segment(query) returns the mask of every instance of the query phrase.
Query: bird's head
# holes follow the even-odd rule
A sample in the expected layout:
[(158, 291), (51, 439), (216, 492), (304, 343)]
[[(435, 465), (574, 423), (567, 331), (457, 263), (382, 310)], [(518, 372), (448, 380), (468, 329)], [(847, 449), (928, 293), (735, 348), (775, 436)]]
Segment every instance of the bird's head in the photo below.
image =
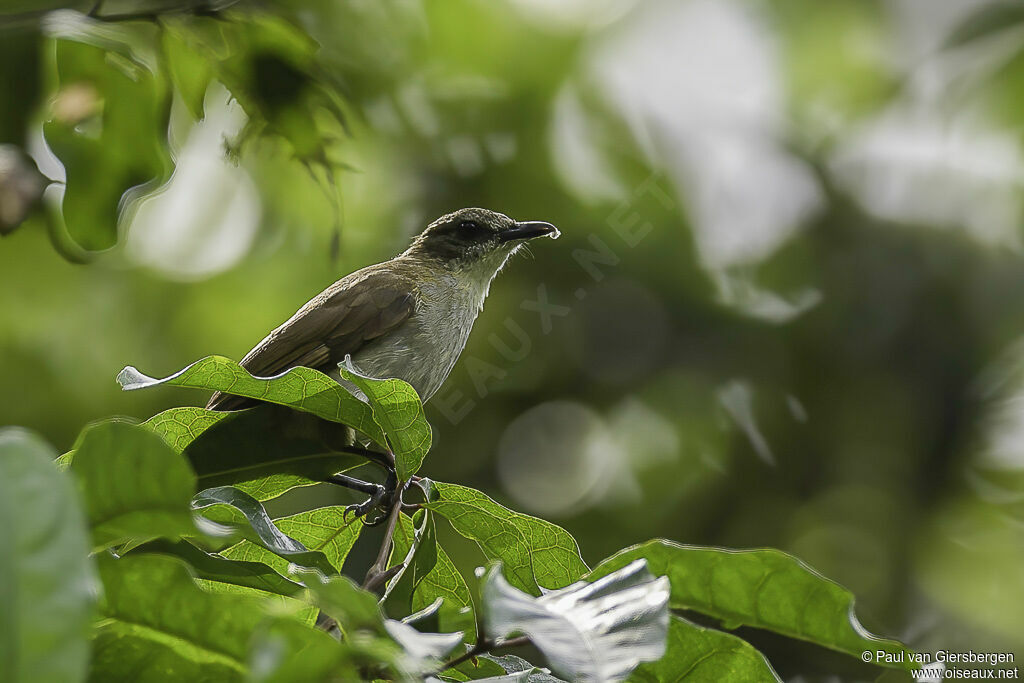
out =
[(440, 217), (432, 223), (414, 240), (407, 253), (423, 258), (436, 260), (446, 267), (459, 270), (479, 272), (489, 279), (501, 268), (509, 257), (529, 239), (546, 236), (556, 239), (560, 233), (554, 225), (540, 221), (516, 221), (503, 214), (480, 208), (464, 208)]

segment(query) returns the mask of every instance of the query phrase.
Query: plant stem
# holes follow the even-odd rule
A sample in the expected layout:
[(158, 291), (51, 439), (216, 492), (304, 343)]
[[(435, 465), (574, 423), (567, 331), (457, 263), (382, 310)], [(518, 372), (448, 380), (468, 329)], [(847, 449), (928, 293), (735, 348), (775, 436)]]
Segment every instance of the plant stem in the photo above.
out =
[(517, 647), (524, 645), (530, 642), (528, 636), (521, 636), (499, 642), (493, 641), (485, 637), (479, 638), (476, 644), (468, 651), (444, 664), (436, 673), (439, 674), (444, 671), (460, 664), (468, 660), (497, 649)]
[(395, 491), (396, 498), (392, 501), (392, 506), (383, 540), (375, 562), (369, 569), (363, 584), (363, 588), (369, 590), (380, 582), (381, 578), (386, 575), (386, 567), (392, 545), (392, 536), (402, 509), (402, 495), (404, 486), (398, 485)]

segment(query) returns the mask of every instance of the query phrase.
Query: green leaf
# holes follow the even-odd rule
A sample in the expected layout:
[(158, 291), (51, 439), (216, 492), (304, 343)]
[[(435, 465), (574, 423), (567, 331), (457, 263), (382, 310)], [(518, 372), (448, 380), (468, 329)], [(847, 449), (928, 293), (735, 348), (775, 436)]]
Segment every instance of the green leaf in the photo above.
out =
[[(280, 531), (297, 540), (310, 550), (323, 553), (333, 569), (332, 573), (340, 573), (348, 554), (358, 538), (363, 526), (362, 520), (349, 514), (346, 519), (345, 508), (341, 506), (329, 506), (299, 513), (294, 515), (277, 519), (274, 523)], [(248, 541), (244, 541), (220, 552), (222, 556), (234, 559), (261, 562), (284, 574), (288, 573), (288, 560), (278, 557), (258, 544)]]
[(80, 436), (69, 471), (77, 479), (91, 529), (94, 548), (100, 549), (124, 542), (149, 540), (158, 537), (175, 538), (196, 534), (189, 502), (195, 490), (195, 477), (185, 459), (171, 449), (162, 438), (145, 428), (124, 422), (110, 421), (88, 426)]
[(265, 564), (239, 560), (228, 559), (214, 554), (208, 553), (185, 541), (174, 543), (163, 540), (159, 540), (144, 544), (132, 550), (130, 554), (153, 553), (174, 556), (186, 562), (196, 577), (210, 581), (263, 591), (280, 595), (293, 596), (304, 590), (303, 586), (285, 578), (279, 573)]
[(85, 676), (89, 653), (87, 636), (93, 610), (95, 577), (89, 554), (90, 540), (73, 483), (67, 475), (58, 472), (53, 462), (55, 451), (37, 436), (17, 428), (0, 428), (0, 549), (0, 650), (0, 679), (7, 681), (81, 681)]
[[(98, 564), (104, 588), (104, 598), (101, 604), (102, 620), (97, 623), (91, 676), (93, 680), (163, 681), (174, 680), (235, 681), (245, 678), (249, 656), (249, 641), (265, 617), (260, 600), (237, 595), (209, 593), (196, 586), (184, 564), (173, 558), (157, 555), (129, 555), (119, 559), (101, 554)], [(318, 637), (308, 628), (310, 640)]]
[(722, 681), (743, 681), (753, 683), (781, 682), (779, 678), (762, 654), (745, 641), (735, 636), (713, 629), (701, 627), (681, 618), (673, 616), (670, 621), (665, 655), (656, 662), (641, 664), (628, 679), (636, 683), (659, 683), (669, 680), (690, 683), (718, 683)]
[(417, 522), (401, 512), (392, 537), (391, 566), (402, 564), (402, 568), (389, 581), (380, 603), (391, 618), (401, 619), (418, 610), (412, 609), (412, 596), (414, 591), (436, 564), (437, 560), (437, 546), (432, 514), (429, 510), (421, 510), (416, 513)]
[(175, 452), (182, 453), (188, 445), (208, 429), (224, 419), (234, 415), (229, 412), (207, 410), (199, 407), (186, 406), (173, 408), (159, 413), (143, 422), (142, 426), (149, 428), (163, 437)]
[(201, 120), (204, 115), (204, 101), (206, 92), (213, 76), (213, 70), (207, 58), (192, 49), (182, 34), (186, 30), (180, 21), (172, 20), (164, 22), (161, 34), (161, 49), (162, 61), (171, 81), (180, 95), (182, 100), (196, 121)]
[(146, 376), (130, 365), (123, 369), (117, 379), (124, 390), (129, 391), (161, 385), (188, 387), (218, 391), (286, 406), (313, 414), (323, 419), (348, 425), (361, 432), (380, 445), (388, 445), (383, 432), (374, 420), (370, 406), (361, 401), (328, 376), (310, 368), (296, 367), (272, 378), (256, 378), (234, 361), (220, 356), (210, 356), (194, 363), (177, 373), (162, 379), (156, 379)]
[[(434, 630), (440, 632), (463, 631), (466, 642), (475, 642), (476, 624), (470, 591), (464, 579), (445, 551), (435, 542), (435, 560), (431, 568), (416, 581), (409, 600), (404, 606), (407, 614), (424, 611), (439, 599), (443, 601), (435, 613), (436, 623)], [(413, 544), (415, 528), (411, 519), (403, 513), (400, 517), (393, 536), (392, 564), (405, 560)]]
[(605, 575), (639, 558), (646, 558), (653, 573), (668, 576), (671, 584), (671, 608), (689, 609), (714, 617), (731, 626), (743, 625), (769, 630), (859, 657), (863, 651), (910, 652), (901, 643), (873, 636), (859, 623), (854, 612), (854, 597), (847, 589), (819, 574), (799, 560), (781, 551), (772, 549), (739, 551), (708, 547), (687, 546), (664, 540), (653, 540), (624, 550), (601, 563), (587, 578), (591, 580)]
[(384, 634), (384, 618), (378, 604), (377, 596), (361, 588), (346, 576), (327, 577), (314, 570), (300, 570), (294, 573), (306, 586), (313, 595), (318, 606), (328, 615), (334, 618), (345, 633), (361, 630)]
[(119, 208), (122, 198), (129, 189), (149, 183), (151, 187), (168, 176), (172, 166), (166, 143), (170, 100), (167, 85), (161, 75), (113, 49), (117, 43), (101, 47), (71, 40), (55, 40), (50, 43), (48, 53), (52, 55), (58, 88), (52, 95), (51, 117), (43, 126), (46, 142), (65, 167), (67, 184), (62, 203), (62, 213), (68, 234), (78, 245), (88, 250), (100, 250), (115, 246), (118, 236)]
[(203, 431), (185, 447), (183, 452), (195, 469), (201, 488), (232, 485), (260, 500), (271, 499), (294, 487), (311, 485), (325, 481), (333, 474), (345, 471), (366, 462), (364, 457), (341, 451), (351, 444), (352, 432), (348, 427), (280, 406), (265, 404), (251, 409), (232, 413), (209, 411), (205, 412), (226, 416)]
[(265, 620), (252, 638), (250, 652), (251, 680), (262, 683), (334, 683), (360, 680), (360, 675), (353, 665), (349, 650), (322, 631), (314, 631), (291, 619), (278, 617)]
[(663, 577), (656, 579), (648, 572), (645, 560), (638, 560), (591, 583), (580, 582), (564, 588), (533, 597), (509, 585), (495, 566), (487, 573), (480, 588), (486, 632), (491, 638), (504, 639), (515, 633), (523, 633), (542, 651), (554, 671), (570, 680), (621, 681), (640, 663), (659, 660), (665, 651), (669, 615), (668, 610), (669, 590), (668, 581)]
[(396, 472), (400, 482), (406, 481), (418, 471), (431, 446), (432, 435), (430, 426), (425, 417), (422, 402), (411, 385), (399, 379), (375, 379), (363, 376), (354, 371), (346, 356), (347, 369), (344, 365), (339, 367), (341, 376), (359, 388), (368, 399), (374, 418), (386, 435), (395, 459)]
[(307, 567), (312, 567), (329, 574), (336, 571), (327, 558), (322, 552), (307, 549), (305, 545), (280, 530), (266, 512), (260, 502), (247, 494), (232, 487), (218, 487), (204, 490), (197, 494), (192, 501), (193, 508), (202, 511), (203, 516), (215, 522), (234, 526), (250, 541), (258, 544), (288, 562)]
[(502, 562), (505, 575), (512, 585), (533, 595), (539, 595), (541, 587), (548, 589), (562, 588), (580, 579), (589, 570), (580, 555), (577, 543), (564, 529), (547, 521), (510, 510), (500, 505), (479, 491), (458, 485), (434, 482), (438, 498), (423, 505), (447, 518), (458, 533), (477, 542), (487, 559)]

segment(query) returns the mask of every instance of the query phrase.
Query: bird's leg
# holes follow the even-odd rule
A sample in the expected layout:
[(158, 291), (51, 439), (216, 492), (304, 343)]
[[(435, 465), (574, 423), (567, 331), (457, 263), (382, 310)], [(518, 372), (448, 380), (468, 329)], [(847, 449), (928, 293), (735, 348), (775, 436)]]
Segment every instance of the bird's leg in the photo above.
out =
[(364, 517), (372, 510), (378, 507), (382, 508), (383, 514), (373, 520), (367, 520), (363, 523), (368, 526), (373, 526), (378, 524), (386, 518), (394, 503), (394, 498), (397, 487), (397, 477), (393, 468), (388, 468), (387, 478), (384, 485), (365, 481), (343, 474), (335, 474), (328, 478), (329, 482), (367, 494), (371, 496), (364, 502), (347, 506), (345, 510), (345, 517), (351, 512), (356, 517)]
[(362, 503), (350, 505), (345, 508), (345, 517), (351, 512), (357, 517), (363, 517), (384, 500), (388, 493), (386, 488), (380, 484), (369, 482), (343, 474), (333, 474), (326, 481), (369, 495), (368, 499)]

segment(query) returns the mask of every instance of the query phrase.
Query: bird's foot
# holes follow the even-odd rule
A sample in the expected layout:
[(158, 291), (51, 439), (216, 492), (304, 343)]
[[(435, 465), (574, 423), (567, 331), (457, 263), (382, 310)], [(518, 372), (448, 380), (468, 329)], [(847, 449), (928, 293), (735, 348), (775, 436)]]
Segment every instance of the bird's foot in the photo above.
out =
[[(383, 486), (377, 485), (377, 489), (368, 499), (360, 503), (352, 504), (345, 507), (343, 514), (343, 520), (347, 521), (350, 514), (355, 518), (366, 518), (369, 513), (380, 505), (387, 496), (387, 491)], [(377, 523), (386, 516), (386, 512), (383, 517), (375, 518), (372, 522), (367, 518), (363, 522), (371, 527)]]
[[(393, 472), (389, 472), (385, 485), (367, 482), (342, 474), (337, 474), (330, 477), (330, 482), (358, 491), (369, 494), (369, 498), (363, 502), (347, 506), (343, 513), (343, 519), (347, 521), (350, 514), (355, 518), (364, 518), (364, 526), (374, 526), (379, 524), (387, 518), (393, 504), (396, 487), (396, 479)], [(371, 519), (368, 517), (370, 513), (378, 508), (382, 514)]]

